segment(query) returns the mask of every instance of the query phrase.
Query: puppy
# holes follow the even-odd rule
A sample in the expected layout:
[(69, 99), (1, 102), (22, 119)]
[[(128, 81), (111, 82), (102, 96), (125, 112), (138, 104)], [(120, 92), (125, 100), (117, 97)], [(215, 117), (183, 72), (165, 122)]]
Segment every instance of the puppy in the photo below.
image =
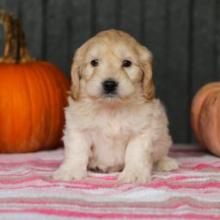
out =
[(148, 49), (138, 43), (136, 40), (126, 33), (116, 30), (108, 30), (99, 33), (94, 37), (90, 39), (77, 50), (73, 60), (71, 73), (72, 81), (71, 95), (68, 99), (69, 104), (65, 111), (65, 116), (66, 122), (63, 139), (65, 147), (65, 157), (63, 163), (54, 174), (54, 179), (63, 180), (81, 179), (87, 177), (87, 169), (98, 170), (104, 172), (111, 172), (122, 171), (119, 175), (119, 181), (125, 183), (145, 183), (151, 181), (151, 174), (153, 167), (161, 171), (177, 170), (178, 166), (174, 159), (169, 158), (167, 155), (172, 142), (171, 138), (169, 134), (167, 117), (164, 108), (158, 99), (155, 98), (155, 90), (152, 75), (152, 55)]

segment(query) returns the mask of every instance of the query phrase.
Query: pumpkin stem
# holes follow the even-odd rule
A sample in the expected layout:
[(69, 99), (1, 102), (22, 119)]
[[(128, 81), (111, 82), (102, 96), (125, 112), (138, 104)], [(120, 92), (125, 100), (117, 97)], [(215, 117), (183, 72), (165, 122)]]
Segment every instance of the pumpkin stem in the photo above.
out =
[(3, 63), (22, 63), (27, 62), (32, 60), (32, 58), (28, 49), (27, 46), (24, 33), (21, 27), (19, 20), (16, 18), (11, 14), (3, 10), (0, 10), (0, 24), (2, 24), (4, 29), (5, 35), (3, 52), (3, 56), (1, 57), (0, 58), (0, 62)]

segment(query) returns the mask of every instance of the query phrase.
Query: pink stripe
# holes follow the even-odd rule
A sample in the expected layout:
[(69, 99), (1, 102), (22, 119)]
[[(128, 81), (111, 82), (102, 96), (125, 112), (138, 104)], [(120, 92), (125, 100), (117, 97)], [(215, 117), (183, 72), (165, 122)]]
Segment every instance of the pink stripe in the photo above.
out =
[(208, 164), (200, 163), (196, 164), (188, 162), (185, 162), (181, 163), (181, 168), (188, 169), (193, 169), (200, 170), (209, 169), (220, 170), (220, 164), (216, 165)]
[(220, 164), (217, 166), (216, 166), (209, 164), (204, 163), (200, 163), (200, 164), (193, 166), (197, 169), (199, 170), (202, 169), (211, 168), (218, 169), (216, 168), (220, 169)]
[[(42, 179), (42, 178), (35, 176), (33, 176), (28, 178), (18, 180), (17, 178), (16, 180), (8, 179), (0, 180), (0, 184), (4, 185), (5, 187), (8, 183), (8, 185), (14, 185), (32, 182), (37, 180), (38, 181), (45, 181), (49, 183), (57, 183), (56, 186), (60, 186), (61, 184), (65, 184), (65, 187), (73, 188), (94, 189), (105, 188), (114, 187), (117, 185), (114, 183), (93, 183), (86, 182), (86, 180), (76, 181), (61, 181), (53, 180), (48, 177)], [(55, 186), (54, 184), (53, 186)], [(18, 186), (17, 188), (19, 188)]]
[(210, 211), (208, 210), (218, 209), (220, 213), (220, 204), (209, 202), (205, 203), (204, 201), (201, 206), (200, 203), (195, 203), (198, 201), (190, 201), (180, 198), (176, 198), (174, 199), (179, 199), (179, 201), (171, 202), (173, 201), (166, 201), (154, 203), (150, 202), (92, 202), (73, 200), (66, 200), (63, 198), (58, 199), (49, 197), (45, 198), (44, 197), (39, 200), (33, 198), (27, 199), (23, 198), (17, 199), (16, 198), (10, 199), (5, 198), (5, 199), (1, 198), (0, 200), (0, 204), (5, 204), (3, 203), (11, 204), (34, 205), (60, 205), (64, 206), (65, 205), (69, 205), (72, 207), (77, 206), (87, 208), (112, 208), (110, 209), (119, 208), (133, 208), (140, 209), (145, 209), (149, 208), (157, 210), (163, 210), (175, 208), (179, 208), (186, 205), (194, 209), (200, 209)]
[(12, 162), (14, 161), (6, 162), (0, 162), (0, 167), (2, 168), (6, 167), (7, 169), (13, 167), (30, 165), (40, 167), (45, 167), (43, 166), (50, 167), (57, 167), (61, 164), (61, 160), (60, 162), (56, 161), (52, 161), (30, 160), (26, 160), (28, 161)]
[(154, 182), (150, 184), (149, 187), (156, 188), (162, 187), (166, 187), (172, 189), (191, 188), (189, 189), (202, 189), (206, 188), (204, 189), (211, 188), (220, 188), (220, 182), (210, 182), (200, 183), (202, 182), (196, 183), (197, 182), (191, 183), (186, 183), (179, 185), (174, 185), (173, 183), (163, 182)]
[[(0, 184), (9, 185), (15, 185), (21, 183), (27, 183), (35, 181), (45, 181), (49, 183), (57, 183), (58, 187), (61, 183), (65, 183), (65, 187), (76, 188), (93, 189), (119, 187), (125, 185), (132, 187), (130, 188), (135, 188), (135, 185), (131, 184), (120, 184), (116, 182), (111, 183), (107, 182), (103, 183), (95, 182), (97, 183), (87, 182), (85, 181), (87, 180), (75, 181), (60, 181), (52, 180), (48, 177), (44, 179), (40, 179), (42, 178), (35, 176), (31, 176), (33, 177), (18, 180), (18, 179), (14, 180), (10, 179), (0, 180)], [(155, 181), (154, 181), (149, 184), (145, 184), (139, 185), (139, 186), (147, 188), (156, 188), (165, 187), (171, 189), (178, 189), (187, 188), (194, 189), (215, 188), (220, 188), (220, 182), (207, 182), (201, 183), (203, 182), (196, 183), (198, 182), (189, 183), (175, 184), (175, 182)]]

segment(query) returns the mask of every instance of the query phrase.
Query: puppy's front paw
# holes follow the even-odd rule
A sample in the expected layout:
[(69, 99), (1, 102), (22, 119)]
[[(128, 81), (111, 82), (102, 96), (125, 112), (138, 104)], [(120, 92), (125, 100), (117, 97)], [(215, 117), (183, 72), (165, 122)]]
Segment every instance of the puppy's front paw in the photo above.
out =
[(179, 166), (176, 160), (172, 158), (168, 157), (165, 157), (163, 158), (159, 161), (157, 162), (156, 166), (156, 170), (159, 171), (169, 171), (176, 170), (180, 167)]
[(53, 179), (58, 180), (69, 181), (75, 179), (75, 180), (79, 180), (85, 178), (87, 176), (87, 172), (80, 169), (72, 169), (66, 168), (61, 166), (61, 167), (56, 170), (53, 175)]
[(145, 169), (144, 170), (132, 169), (125, 169), (120, 173), (118, 178), (119, 182), (124, 183), (137, 183), (141, 184), (150, 182), (151, 180), (151, 176), (150, 172)]

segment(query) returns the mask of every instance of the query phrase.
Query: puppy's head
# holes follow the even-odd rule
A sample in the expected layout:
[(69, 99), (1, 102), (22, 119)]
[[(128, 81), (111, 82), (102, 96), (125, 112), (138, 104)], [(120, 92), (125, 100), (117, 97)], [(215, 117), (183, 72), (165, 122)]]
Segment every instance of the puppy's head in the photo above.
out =
[(90, 39), (78, 49), (74, 57), (71, 71), (72, 83), (72, 95), (73, 99), (77, 100), (81, 98), (85, 98), (97, 99), (106, 102), (123, 102), (130, 99), (136, 95), (144, 97), (145, 99), (149, 101), (154, 98), (154, 86), (152, 76), (152, 56), (149, 50), (141, 45), (133, 38), (128, 34), (121, 31), (114, 30), (102, 31), (94, 37)]

